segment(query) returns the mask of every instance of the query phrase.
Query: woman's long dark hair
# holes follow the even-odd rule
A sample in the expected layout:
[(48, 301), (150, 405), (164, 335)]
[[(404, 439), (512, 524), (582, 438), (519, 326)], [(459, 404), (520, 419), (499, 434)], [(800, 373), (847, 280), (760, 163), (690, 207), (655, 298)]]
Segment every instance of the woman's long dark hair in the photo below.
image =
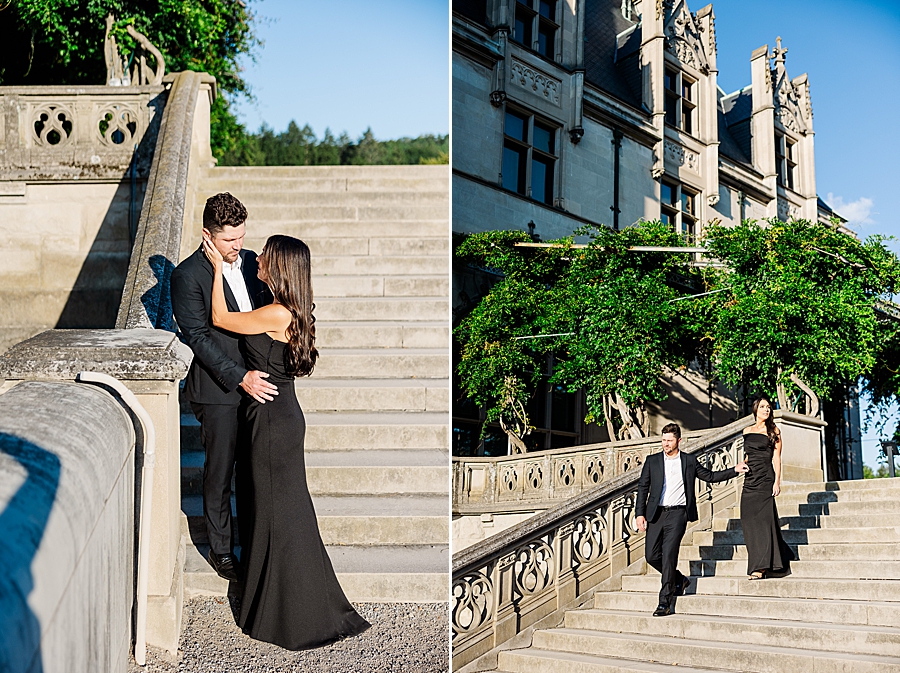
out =
[(282, 235), (274, 235), (268, 238), (262, 254), (269, 286), (276, 301), (287, 308), (291, 314), (291, 321), (286, 331), (288, 341), (285, 351), (285, 368), (287, 374), (294, 377), (311, 375), (319, 354), (315, 346), (315, 324), (309, 248), (299, 239)]
[(764, 401), (768, 403), (770, 407), (770, 412), (765, 421), (766, 432), (769, 440), (770, 445), (774, 445), (777, 438), (774, 420), (774, 409), (771, 403), (767, 398), (762, 397), (755, 400), (752, 406), (752, 411), (755, 423), (757, 420), (757, 416), (756, 416), (759, 405)]

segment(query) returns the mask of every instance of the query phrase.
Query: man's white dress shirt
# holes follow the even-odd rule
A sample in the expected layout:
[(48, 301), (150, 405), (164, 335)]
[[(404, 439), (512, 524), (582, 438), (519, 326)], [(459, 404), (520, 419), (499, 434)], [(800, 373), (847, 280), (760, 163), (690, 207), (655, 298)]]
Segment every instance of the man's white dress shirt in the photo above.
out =
[(241, 271), (242, 259), (240, 254), (234, 263), (223, 262), (223, 276), (231, 290), (237, 302), (241, 312), (248, 312), (253, 310), (252, 303), (250, 299), (244, 278)]
[(668, 507), (682, 505), (686, 505), (686, 499), (682, 472), (681, 455), (680, 451), (675, 457), (670, 458), (664, 454), (665, 478), (662, 495), (660, 501), (660, 506)]

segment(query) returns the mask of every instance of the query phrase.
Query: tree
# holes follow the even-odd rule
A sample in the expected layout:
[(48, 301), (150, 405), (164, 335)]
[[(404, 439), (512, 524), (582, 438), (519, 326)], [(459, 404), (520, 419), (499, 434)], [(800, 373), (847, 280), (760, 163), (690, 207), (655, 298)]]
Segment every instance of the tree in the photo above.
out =
[(130, 24), (147, 37), (162, 53), (169, 71), (193, 70), (207, 72), (216, 77), (218, 89), (226, 95), (217, 97), (211, 112), (211, 129), (213, 152), (217, 157), (227, 153), (240, 155), (249, 152), (243, 127), (238, 123), (230, 106), (234, 97), (250, 95), (238, 61), (241, 56), (251, 55), (260, 44), (254, 33), (254, 16), (243, 0), (162, 0), (150, 3), (137, 0), (17, 0), (0, 15), (0, 39), (4, 45), (4, 58), (0, 65), (0, 85), (101, 84), (105, 82), (106, 68), (103, 49), (107, 15), (111, 13), (117, 18), (112, 31), (125, 54), (134, 51), (135, 41), (124, 29)]
[(660, 380), (666, 370), (687, 366), (694, 348), (690, 321), (682, 319), (685, 312), (672, 300), (683, 294), (668, 279), (677, 271), (686, 278), (688, 256), (629, 251), (635, 245), (676, 245), (679, 237), (660, 222), (643, 222), (619, 233), (603, 228), (578, 231), (592, 239), (586, 248), (573, 249), (573, 239), (558, 240), (549, 248), (524, 248), (514, 245), (531, 241), (525, 232), (497, 231), (471, 235), (457, 248), (459, 258), (501, 274), (501, 278), (454, 332), (462, 348), (458, 370), (467, 395), (486, 408), (488, 421), (498, 420), (514, 448), (524, 450), (523, 438), (531, 430), (525, 408), (552, 355), (554, 364), (550, 381), (572, 391), (584, 389), (587, 403), (586, 421), (606, 422), (610, 437), (644, 437), (649, 425), (646, 402), (666, 399)]
[(774, 219), (762, 224), (751, 220), (730, 228), (714, 223), (707, 228), (703, 239), (712, 256), (722, 262), (729, 273), (717, 277), (723, 292), (702, 299), (716, 314), (713, 336), (715, 365), (718, 374), (732, 387), (772, 396), (781, 385), (799, 395), (806, 386), (820, 398), (834, 398), (846, 391), (848, 385), (873, 373), (879, 361), (879, 329), (874, 307), (875, 300), (893, 292), (900, 283), (900, 265), (877, 236), (863, 243), (832, 226), (800, 220), (781, 222)]

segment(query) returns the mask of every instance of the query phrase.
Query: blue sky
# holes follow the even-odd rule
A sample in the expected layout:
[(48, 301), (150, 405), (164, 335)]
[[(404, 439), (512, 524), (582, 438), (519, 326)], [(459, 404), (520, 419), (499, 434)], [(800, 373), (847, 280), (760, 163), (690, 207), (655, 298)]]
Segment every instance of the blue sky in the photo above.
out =
[(327, 3), (308, 0), (253, 0), (248, 6), (258, 15), (258, 36), (266, 43), (258, 51), (255, 63), (246, 58), (244, 75), (257, 99), (256, 103), (241, 101), (237, 107), (239, 118), (253, 132), (263, 123), (281, 132), (293, 118), (300, 126), (308, 123), (320, 139), (327, 126), (336, 135), (346, 130), (354, 140), (370, 126), (378, 140), (425, 134), (448, 134), (449, 125), (449, 0), (333, 0)]
[[(862, 237), (877, 233), (900, 237), (900, 219), (893, 209), (900, 184), (900, 133), (896, 132), (900, 105), (900, 1), (860, 0), (719, 0), (714, 3), (718, 49), (718, 84), (729, 93), (750, 83), (749, 56), (754, 49), (766, 43), (773, 49), (777, 35), (788, 50), (786, 66), (791, 77), (809, 73), (814, 119), (817, 187), (819, 194), (850, 222), (851, 227)], [(871, 430), (863, 436), (863, 461), (874, 467), (878, 449), (877, 438)], [(900, 255), (900, 239), (887, 244)], [(695, 12), (705, 3), (696, 1), (689, 6)], [(892, 429), (900, 418), (896, 407)]]

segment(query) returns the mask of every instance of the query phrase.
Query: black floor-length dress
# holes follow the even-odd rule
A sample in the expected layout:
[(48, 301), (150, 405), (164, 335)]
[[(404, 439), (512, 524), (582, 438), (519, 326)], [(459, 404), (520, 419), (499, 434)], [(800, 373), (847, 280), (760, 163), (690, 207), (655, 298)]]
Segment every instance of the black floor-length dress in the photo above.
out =
[(785, 573), (789, 568), (789, 562), (795, 558), (791, 549), (784, 541), (781, 532), (775, 498), (772, 494), (775, 478), (773, 459), (774, 448), (766, 434), (747, 432), (744, 436), (744, 447), (750, 472), (745, 475), (740, 505), (741, 524), (748, 555), (748, 575), (754, 572), (769, 570), (775, 573)]
[(240, 535), (245, 544), (242, 555), (245, 577), (239, 623), (244, 632), (255, 639), (272, 643), (291, 650), (308, 649), (328, 644), (345, 637), (359, 634), (370, 626), (354, 609), (346, 598), (339, 584), (321, 538), (306, 479), (304, 452), (305, 420), (294, 391), (294, 380), (285, 374), (283, 344), (264, 334), (245, 337), (245, 359), (249, 368), (269, 373), (267, 381), (277, 386), (279, 394), (263, 405), (252, 400), (247, 411), (251, 438), (249, 465), (253, 490), (247, 535)]

